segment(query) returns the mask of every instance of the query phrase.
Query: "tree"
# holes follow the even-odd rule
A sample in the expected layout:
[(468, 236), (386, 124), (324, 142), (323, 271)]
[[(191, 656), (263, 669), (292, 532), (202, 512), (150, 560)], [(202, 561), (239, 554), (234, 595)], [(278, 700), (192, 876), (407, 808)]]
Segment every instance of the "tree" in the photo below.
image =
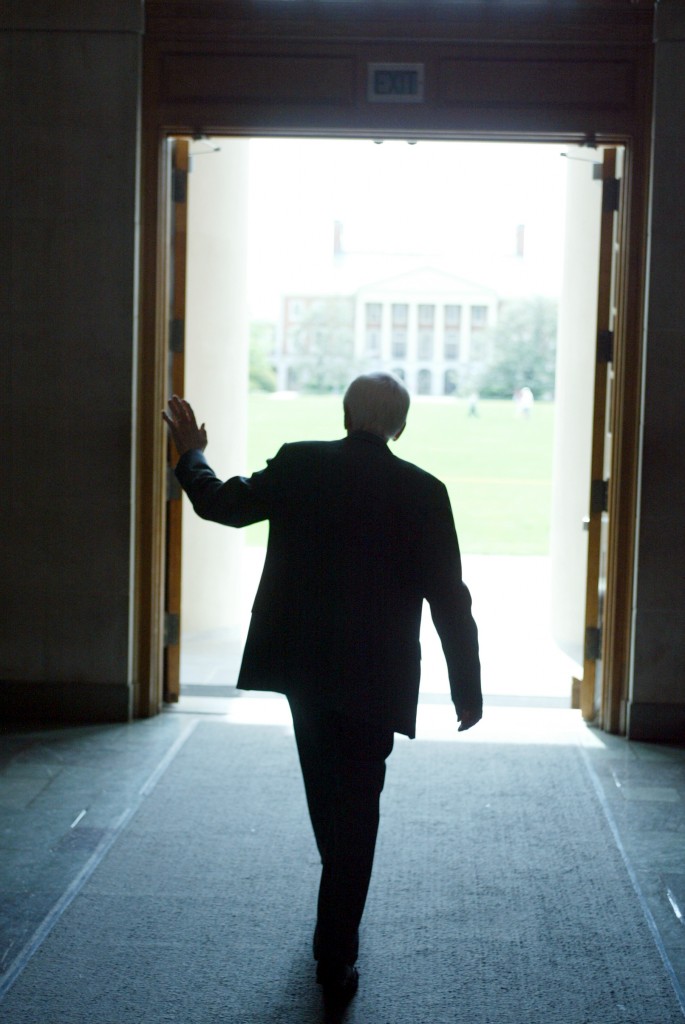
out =
[(275, 327), (272, 323), (254, 322), (250, 326), (249, 371), (249, 387), (251, 391), (260, 391), (272, 392), (276, 390), (276, 375), (271, 359), (274, 343)]
[(525, 386), (529, 387), (536, 398), (551, 399), (554, 395), (557, 323), (557, 305), (554, 299), (543, 297), (506, 302), (501, 305), (498, 321), (492, 337), (492, 356), (479, 381), (479, 392), (485, 397), (511, 397), (515, 391)]
[(315, 393), (340, 392), (349, 380), (354, 363), (354, 303), (349, 297), (330, 296), (318, 298), (299, 325), (295, 341), (299, 356), (297, 371), (300, 390)]

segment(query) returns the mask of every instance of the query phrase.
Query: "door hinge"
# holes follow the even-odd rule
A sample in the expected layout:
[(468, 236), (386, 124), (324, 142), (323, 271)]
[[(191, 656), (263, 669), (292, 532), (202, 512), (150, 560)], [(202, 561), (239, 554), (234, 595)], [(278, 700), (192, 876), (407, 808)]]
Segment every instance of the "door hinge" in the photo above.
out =
[(620, 196), (620, 179), (614, 177), (603, 179), (602, 204), (602, 212), (615, 212), (619, 210)]
[(610, 330), (599, 330), (597, 336), (596, 358), (598, 363), (612, 363), (613, 361), (614, 332)]
[(609, 480), (599, 479), (591, 480), (590, 499), (590, 515), (597, 514), (608, 511)]
[(164, 647), (174, 646), (179, 644), (180, 639), (180, 615), (176, 613), (165, 612), (164, 619)]
[(169, 347), (171, 352), (179, 354), (184, 352), (185, 332), (185, 321), (181, 318), (174, 318), (170, 320), (169, 331)]
[(173, 168), (172, 172), (171, 187), (172, 201), (176, 204), (184, 204), (187, 200), (187, 187), (188, 171), (182, 168)]
[(183, 491), (173, 469), (169, 465), (167, 468), (167, 487), (166, 491), (167, 501), (176, 501), (181, 499)]
[(601, 655), (602, 630), (598, 627), (586, 627), (585, 636), (585, 641), (584, 656), (586, 661), (596, 661), (600, 659)]

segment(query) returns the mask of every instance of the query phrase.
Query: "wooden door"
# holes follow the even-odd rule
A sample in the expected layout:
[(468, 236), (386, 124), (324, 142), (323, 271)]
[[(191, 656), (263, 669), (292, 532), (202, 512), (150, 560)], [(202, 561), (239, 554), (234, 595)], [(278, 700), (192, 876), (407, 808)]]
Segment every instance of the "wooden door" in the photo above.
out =
[(614, 147), (604, 150), (603, 162), (600, 167), (603, 187), (600, 237), (596, 351), (589, 507), (587, 519), (588, 539), (583, 676), (580, 689), (580, 706), (584, 719), (593, 721), (602, 707), (602, 671), (609, 521), (608, 517), (612, 439), (613, 349), (616, 329), (618, 248), (621, 181), (619, 174), (619, 152)]
[[(171, 177), (169, 193), (171, 200), (168, 258), (168, 394), (184, 395), (184, 360), (186, 305), (186, 278), (189, 142), (184, 139), (174, 139), (168, 143), (169, 151), (168, 170)], [(177, 702), (180, 695), (181, 562), (182, 538), (182, 493), (172, 469), (178, 455), (169, 439), (169, 460), (167, 483), (166, 522), (166, 565), (164, 643), (164, 676), (163, 695), (166, 702)]]

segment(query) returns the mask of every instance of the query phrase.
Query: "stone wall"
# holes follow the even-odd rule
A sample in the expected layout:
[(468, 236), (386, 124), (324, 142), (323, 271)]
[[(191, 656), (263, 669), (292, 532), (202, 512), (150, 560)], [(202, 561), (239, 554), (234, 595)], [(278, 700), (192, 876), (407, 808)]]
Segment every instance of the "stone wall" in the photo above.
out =
[(645, 393), (640, 508), (639, 514), (632, 678), (628, 720), (628, 733), (632, 738), (685, 740), (685, 459), (685, 405), (683, 383), (685, 376), (685, 193), (682, 180), (685, 153), (685, 5), (682, 0), (661, 0), (656, 13), (654, 137), (646, 358), (644, 368)]
[(136, 367), (137, 207), (142, 7), (136, 0), (82, 3), (63, 0), (58, 4), (8, 4), (0, 14), (0, 122), (4, 142), (0, 173), (0, 353), (3, 394), (0, 410), (5, 470), (0, 496), (4, 558), (0, 574), (0, 698), (5, 712), (44, 717), (125, 719), (130, 713), (131, 669), (134, 386)]

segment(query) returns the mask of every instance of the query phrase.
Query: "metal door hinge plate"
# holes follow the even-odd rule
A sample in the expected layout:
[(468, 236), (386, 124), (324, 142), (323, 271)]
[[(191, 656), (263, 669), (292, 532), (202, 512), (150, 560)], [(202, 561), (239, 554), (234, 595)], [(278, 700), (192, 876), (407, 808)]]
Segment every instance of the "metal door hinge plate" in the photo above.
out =
[(174, 646), (178, 644), (180, 640), (180, 615), (177, 613), (172, 613), (166, 612), (164, 618), (164, 647)]
[(608, 502), (609, 480), (599, 479), (591, 481), (590, 502), (590, 511), (591, 515), (608, 511)]
[(612, 330), (600, 330), (597, 335), (597, 348), (596, 350), (598, 363), (609, 363), (613, 362), (613, 356), (614, 334)]
[(584, 652), (585, 660), (590, 661), (597, 661), (601, 656), (601, 650), (602, 632), (600, 628), (596, 627), (586, 627), (585, 636), (585, 648)]

